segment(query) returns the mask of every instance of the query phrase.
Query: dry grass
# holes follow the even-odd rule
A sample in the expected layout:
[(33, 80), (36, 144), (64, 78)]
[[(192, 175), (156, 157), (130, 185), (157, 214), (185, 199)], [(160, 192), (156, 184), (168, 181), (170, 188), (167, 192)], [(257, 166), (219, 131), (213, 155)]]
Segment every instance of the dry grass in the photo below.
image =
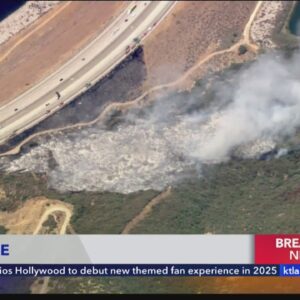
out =
[(168, 187), (167, 189), (158, 195), (148, 202), (146, 206), (132, 219), (127, 223), (122, 231), (122, 234), (129, 234), (132, 229), (134, 228), (149, 215), (152, 211), (152, 209), (171, 194), (171, 187)]
[[(112, 20), (127, 4), (123, 2), (106, 1), (102, 2), (92, 1), (75, 1), (67, 5), (63, 3), (59, 5), (48, 13), (43, 16), (34, 24), (12, 38), (5, 44), (0, 47), (0, 58), (7, 57), (1, 61), (0, 68), (1, 77), (0, 84), (0, 103), (6, 103), (35, 84), (44, 77), (49, 74), (64, 62), (70, 58), (80, 49), (102, 31), (106, 24)], [(26, 35), (30, 36), (22, 42), (6, 57), (8, 51)], [(30, 33), (38, 26), (42, 26), (32, 34)], [(65, 5), (65, 9), (61, 9), (61, 5)], [(56, 14), (54, 18), (52, 14)], [(62, 10), (57, 14), (60, 9)]]
[(183, 2), (178, 3), (167, 17), (149, 37), (144, 43), (145, 60), (148, 72), (147, 88), (172, 81), (176, 79), (183, 73), (212, 52), (229, 47), (240, 39), (243, 30), (256, 4), (256, 1), (191, 1)]
[(55, 206), (61, 207), (72, 210), (72, 205), (56, 200), (51, 200), (44, 197), (38, 197), (29, 200), (24, 203), (21, 207), (13, 212), (0, 212), (0, 224), (4, 226), (8, 229), (8, 234), (32, 234), (36, 229), (39, 224), (40, 219), (42, 218), (46, 211), (50, 209)]

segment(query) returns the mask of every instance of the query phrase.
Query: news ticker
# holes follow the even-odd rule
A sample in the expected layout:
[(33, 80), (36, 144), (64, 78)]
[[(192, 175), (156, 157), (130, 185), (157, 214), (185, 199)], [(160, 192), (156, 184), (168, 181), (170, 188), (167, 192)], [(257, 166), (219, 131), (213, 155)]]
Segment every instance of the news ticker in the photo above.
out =
[(60, 235), (2, 235), (0, 242), (0, 276), (300, 276), (300, 235), (293, 235)]
[(61, 276), (68, 277), (150, 277), (181, 277), (185, 276), (200, 277), (248, 277), (252, 276), (271, 277), (287, 277), (293, 277), (300, 276), (300, 265), (249, 265), (244, 264), (234, 265), (224, 264), (220, 265), (196, 264), (170, 264), (166, 265), (162, 264), (138, 264), (134, 265), (122, 264), (106, 264), (102, 265), (78, 264), (40, 265), (10, 264), (8, 265), (0, 265), (0, 277), (12, 277), (19, 276), (32, 277), (53, 276), (57, 277)]

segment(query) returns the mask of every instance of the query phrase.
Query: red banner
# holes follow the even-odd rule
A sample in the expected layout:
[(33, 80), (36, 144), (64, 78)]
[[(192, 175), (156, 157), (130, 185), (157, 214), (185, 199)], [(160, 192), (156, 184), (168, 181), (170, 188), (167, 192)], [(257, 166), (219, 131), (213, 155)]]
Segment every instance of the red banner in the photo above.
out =
[(255, 264), (300, 264), (300, 234), (273, 234), (271, 235), (255, 235)]

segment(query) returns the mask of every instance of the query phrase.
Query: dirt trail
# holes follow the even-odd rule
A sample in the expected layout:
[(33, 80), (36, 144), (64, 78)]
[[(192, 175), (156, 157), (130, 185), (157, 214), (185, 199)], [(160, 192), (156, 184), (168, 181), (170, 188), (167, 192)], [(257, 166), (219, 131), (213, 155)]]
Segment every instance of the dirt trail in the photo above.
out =
[(251, 41), (251, 27), (256, 16), (263, 3), (263, 1), (258, 1), (256, 7), (255, 7), (253, 12), (250, 17), (249, 20), (246, 25), (244, 29), (243, 36), (243, 38), (245, 42), (248, 46), (251, 46), (256, 52), (259, 48), (256, 44)]
[[(60, 228), (59, 233), (60, 234), (65, 234), (71, 218), (72, 216), (72, 210), (69, 208), (63, 205), (55, 204), (57, 205), (52, 206), (45, 210), (41, 218), (40, 219), (38, 224), (33, 234), (38, 234), (42, 227), (43, 223), (47, 220), (50, 215), (56, 212), (63, 212), (65, 215), (64, 221)], [(50, 277), (45, 277), (44, 276), (42, 285), (39, 288), (38, 282), (34, 283), (31, 289), (35, 293), (42, 294), (46, 294), (48, 291), (48, 287), (50, 279)], [(36, 280), (39, 281), (39, 279)]]
[(46, 294), (48, 291), (48, 287), (50, 279), (50, 277), (44, 277), (43, 279), (43, 283), (40, 289), (39, 294)]
[[(44, 222), (40, 219), (50, 210), (53, 212), (58, 208), (64, 212), (67, 210), (68, 212), (67, 217), (72, 213), (72, 205), (56, 200), (49, 199), (45, 197), (37, 197), (25, 201), (21, 207), (12, 212), (0, 212), (0, 224), (6, 227), (9, 234), (37, 234), (40, 228), (39, 224)], [(61, 231), (65, 231), (66, 225), (61, 226)], [(70, 221), (69, 217), (65, 221), (65, 223)]]
[(70, 125), (60, 128), (46, 130), (32, 135), (27, 138), (19, 144), (12, 149), (6, 152), (0, 154), (0, 157), (18, 154), (23, 146), (30, 141), (36, 137), (51, 133), (53, 133), (76, 128), (80, 129), (84, 127), (93, 125), (102, 120), (110, 113), (115, 109), (122, 110), (130, 108), (134, 106), (138, 106), (146, 96), (148, 96), (154, 92), (155, 92), (169, 88), (173, 88), (177, 86), (186, 80), (201, 66), (208, 61), (212, 59), (217, 56), (234, 51), (237, 51), (241, 45), (246, 45), (256, 53), (259, 48), (254, 42), (253, 44), (250, 37), (251, 33), (251, 26), (262, 4), (262, 1), (258, 1), (244, 29), (241, 39), (236, 43), (229, 48), (217, 51), (210, 54), (205, 57), (196, 64), (178, 79), (172, 82), (156, 86), (146, 91), (140, 96), (133, 100), (122, 103), (113, 103), (106, 107), (98, 117), (92, 121), (88, 122), (83, 122), (72, 125)]
[(67, 227), (70, 221), (72, 215), (72, 211), (68, 208), (66, 206), (60, 205), (57, 204), (57, 205), (47, 208), (44, 212), (42, 216), (39, 221), (38, 225), (37, 225), (35, 230), (34, 230), (33, 234), (38, 234), (40, 230), (42, 227), (43, 223), (47, 220), (50, 215), (56, 212), (62, 212), (65, 214), (65, 218), (63, 223), (59, 231), (59, 234), (65, 234), (66, 232)]
[(150, 214), (154, 206), (155, 206), (165, 199), (166, 198), (171, 194), (171, 187), (168, 187), (167, 189), (151, 200), (150, 201), (142, 210), (139, 214), (135, 216), (132, 220), (128, 222), (124, 228), (121, 233), (124, 234), (129, 234), (132, 229), (134, 228)]

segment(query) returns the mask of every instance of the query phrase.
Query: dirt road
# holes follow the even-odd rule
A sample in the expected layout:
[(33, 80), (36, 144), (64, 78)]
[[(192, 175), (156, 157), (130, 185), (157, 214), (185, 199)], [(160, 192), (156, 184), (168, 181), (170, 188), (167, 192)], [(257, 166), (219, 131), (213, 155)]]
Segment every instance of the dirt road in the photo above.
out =
[(251, 41), (251, 27), (256, 16), (257, 16), (258, 12), (261, 7), (263, 3), (263, 1), (258, 1), (255, 8), (250, 17), (244, 29), (243, 35), (244, 43), (250, 47), (252, 47), (256, 52), (259, 48), (258, 45), (257, 45)]
[[(55, 214), (56, 212), (60, 212), (64, 213), (65, 217), (63, 222), (60, 227), (59, 232), (59, 234), (65, 234), (71, 218), (72, 216), (72, 210), (62, 205), (57, 204), (53, 206), (48, 208), (44, 213), (40, 219), (38, 224), (33, 234), (38, 234), (42, 227), (43, 223), (47, 220), (49, 216)], [(33, 284), (34, 288), (34, 291), (40, 294), (46, 294), (48, 291), (48, 287), (50, 279), (50, 277), (45, 277), (44, 276), (42, 285), (39, 287), (38, 283), (39, 279)]]
[(229, 48), (214, 52), (208, 55), (201, 60), (178, 79), (174, 81), (169, 83), (156, 86), (146, 91), (140, 96), (134, 100), (123, 103), (113, 103), (106, 108), (95, 120), (88, 122), (84, 122), (71, 125), (56, 129), (52, 129), (34, 134), (23, 141), (18, 145), (12, 149), (4, 153), (0, 154), (0, 157), (18, 154), (23, 146), (34, 138), (46, 134), (53, 133), (65, 130), (85, 127), (86, 126), (90, 126), (98, 122), (111, 112), (116, 109), (121, 109), (119, 110), (127, 109), (140, 104), (146, 96), (148, 96), (153, 93), (167, 88), (173, 88), (177, 86), (186, 80), (205, 63), (217, 56), (235, 51), (243, 44), (254, 50), (255, 52), (258, 50), (258, 46), (251, 41), (251, 26), (262, 4), (262, 1), (258, 1), (255, 8), (252, 13), (244, 29), (242, 37), (240, 40)]
[(60, 205), (55, 205), (46, 209), (44, 213), (40, 219), (38, 225), (37, 225), (35, 230), (34, 230), (33, 234), (38, 234), (42, 227), (43, 223), (47, 220), (50, 215), (55, 213), (56, 212), (60, 212), (64, 213), (65, 217), (63, 222), (59, 230), (59, 234), (65, 234), (66, 232), (67, 227), (70, 222), (70, 220), (72, 216), (72, 211), (68, 208), (64, 206)]
[(91, 85), (95, 83), (107, 74), (136, 48), (139, 42), (148, 34), (152, 31), (156, 24), (162, 20), (174, 5), (173, 1), (168, 1), (154, 2), (147, 1), (143, 2), (136, 2), (134, 13), (129, 15), (126, 10), (105, 30), (88, 45), (65, 64), (56, 71), (39, 83), (24, 93), (0, 108), (0, 141), (4, 142), (11, 137), (21, 133), (37, 124), (66, 105), (87, 89), (87, 84)]
[(134, 217), (131, 221), (127, 223), (122, 232), (122, 234), (129, 234), (132, 229), (134, 228), (150, 214), (153, 208), (166, 198), (171, 194), (171, 187), (168, 187), (168, 188), (150, 201), (143, 209), (139, 214)]

